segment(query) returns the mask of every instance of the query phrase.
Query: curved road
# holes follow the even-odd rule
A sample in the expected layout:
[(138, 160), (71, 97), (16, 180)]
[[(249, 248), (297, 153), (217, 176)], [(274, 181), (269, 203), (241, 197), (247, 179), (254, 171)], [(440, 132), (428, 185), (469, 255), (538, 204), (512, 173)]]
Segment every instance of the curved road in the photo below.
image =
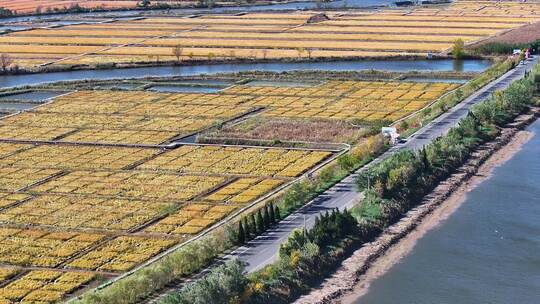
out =
[(514, 81), (519, 79), (537, 63), (539, 58), (535, 57), (518, 66), (482, 88), (450, 110), (422, 128), (409, 138), (406, 143), (395, 146), (370, 163), (349, 176), (310, 202), (305, 206), (287, 217), (273, 228), (228, 255), (224, 259), (232, 259), (237, 258), (246, 263), (246, 271), (251, 272), (256, 271), (277, 259), (280, 244), (286, 241), (292, 230), (305, 226), (309, 228), (313, 225), (316, 217), (327, 210), (338, 208), (342, 210), (350, 207), (361, 198), (361, 194), (356, 190), (355, 179), (359, 173), (376, 163), (398, 151), (408, 149), (417, 150), (444, 134), (466, 116), (471, 106), (483, 101), (497, 90), (504, 90)]

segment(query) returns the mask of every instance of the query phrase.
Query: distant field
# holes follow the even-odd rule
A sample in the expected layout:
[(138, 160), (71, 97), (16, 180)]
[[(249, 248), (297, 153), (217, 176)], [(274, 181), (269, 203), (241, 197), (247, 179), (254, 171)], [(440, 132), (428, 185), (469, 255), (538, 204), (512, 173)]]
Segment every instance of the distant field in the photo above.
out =
[[(51, 303), (74, 295), (89, 287), (128, 271), (169, 248), (192, 238), (235, 212), (301, 176), (335, 155), (335, 150), (191, 144), (169, 149), (157, 145), (210, 127), (256, 110), (247, 120), (303, 120), (305, 129), (312, 122), (330, 127), (355, 121), (369, 123), (380, 119), (395, 120), (418, 110), (455, 88), (456, 84), (432, 83), (346, 81), (330, 81), (309, 86), (234, 85), (218, 93), (159, 93), (140, 91), (79, 91), (60, 96), (48, 103), (31, 110), (0, 119), (0, 264), (0, 303), (36, 302)], [(358, 128), (348, 128), (357, 136), (361, 136)]]
[(212, 60), (240, 58), (263, 59), (354, 57), (424, 56), (428, 53), (443, 53), (448, 51), (456, 39), (461, 38), (467, 43), (473, 43), (540, 20), (540, 3), (458, 1), (447, 8), (420, 8), (409, 10), (384, 10), (367, 13), (333, 12), (328, 14), (330, 20), (307, 24), (307, 19), (315, 13), (250, 13), (242, 15), (205, 15), (193, 18), (181, 17), (151, 17), (139, 20), (87, 25), (73, 25), (50, 29), (37, 29), (13, 33), (0, 36), (0, 53), (9, 54), (19, 66), (32, 67), (43, 65), (59, 65), (150, 62)]
[[(103, 1), (81, 0), (6, 0), (0, 0), (0, 7), (11, 10), (15, 14), (29, 14), (41, 12), (41, 13), (45, 13), (49, 11), (65, 10), (77, 5), (83, 8), (92, 9), (112, 9), (135, 8), (140, 1), (124, 0), (107, 0)], [(159, 2), (164, 3), (168, 3), (179, 2), (177, 1), (154, 1), (151, 3)]]
[(48, 10), (56, 10), (67, 9), (75, 5), (78, 5), (85, 8), (97, 8), (101, 7), (106, 8), (131, 8), (136, 7), (138, 1), (84, 1), (73, 1), (67, 0), (63, 1), (55, 0), (13, 0), (5, 1), (0, 1), (0, 6), (19, 14), (24, 13), (34, 13), (39, 8), (42, 12), (46, 12)]

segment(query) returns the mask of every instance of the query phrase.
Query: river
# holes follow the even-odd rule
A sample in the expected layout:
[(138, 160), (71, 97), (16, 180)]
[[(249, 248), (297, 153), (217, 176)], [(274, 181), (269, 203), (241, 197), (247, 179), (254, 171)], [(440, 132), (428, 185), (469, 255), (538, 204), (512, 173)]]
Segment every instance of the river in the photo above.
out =
[(246, 71), (263, 71), (280, 72), (302, 70), (347, 71), (354, 71), (376, 69), (376, 70), (404, 72), (411, 71), (445, 71), (468, 72), (482, 72), (493, 63), (488, 60), (457, 60), (445, 59), (443, 60), (374, 60), (315, 62), (267, 63), (219, 64), (184, 66), (164, 66), (120, 69), (94, 70), (83, 70), (63, 72), (13, 75), (0, 75), (0, 88), (15, 87), (29, 85), (36, 85), (61, 81), (92, 79), (97, 80), (123, 78), (141, 78), (151, 76), (167, 77), (172, 76), (195, 76), (204, 74), (231, 73)]
[(450, 217), (436, 228), (426, 233), (417, 243), (413, 250), (387, 272), (373, 282), (366, 294), (352, 302), (356, 304), (455, 304), (476, 304), (480, 303), (501, 304), (515, 303), (526, 304), (540, 303), (540, 135), (540, 120), (527, 129), (536, 135), (528, 142), (510, 160), (494, 170), (493, 175), (468, 193), (465, 201)]
[(395, 0), (338, 0), (329, 2), (305, 1), (286, 3), (279, 3), (264, 5), (240, 6), (217, 7), (208, 9), (202, 8), (193, 9), (189, 8), (162, 10), (134, 10), (122, 11), (100, 12), (75, 13), (28, 16), (1, 18), (2, 23), (8, 23), (36, 21), (41, 21), (60, 18), (64, 19), (82, 18), (80, 17), (90, 18), (94, 17), (105, 18), (109, 17), (116, 18), (129, 18), (153, 14), (184, 14), (223, 13), (228, 12), (232, 13), (254, 11), (272, 11), (297, 10), (339, 8), (364, 8), (386, 6), (392, 6)]

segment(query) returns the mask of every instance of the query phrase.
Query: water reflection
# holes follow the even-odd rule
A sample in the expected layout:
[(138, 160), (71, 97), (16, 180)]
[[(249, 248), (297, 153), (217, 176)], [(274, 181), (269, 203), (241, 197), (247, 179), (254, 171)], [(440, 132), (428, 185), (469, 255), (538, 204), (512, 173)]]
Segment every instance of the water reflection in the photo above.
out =
[(51, 83), (60, 81), (81, 80), (85, 79), (98, 80), (125, 78), (142, 78), (152, 76), (164, 77), (175, 76), (195, 76), (205, 74), (230, 73), (248, 71), (263, 71), (280, 72), (300, 70), (344, 71), (379, 70), (403, 72), (408, 71), (445, 71), (468, 72), (480, 72), (488, 68), (493, 63), (488, 60), (465, 60), (458, 64), (453, 60), (367, 60), (363, 61), (306, 62), (288, 63), (257, 63), (201, 65), (181, 67), (176, 66), (154, 67), (102, 70), (88, 70), (20, 75), (8, 75), (0, 76), (0, 88)]
[(540, 120), (528, 129), (536, 134), (511, 160), (495, 170), (493, 176), (468, 193), (465, 203), (439, 227), (427, 233), (416, 245), (412, 252), (371, 285), (366, 295), (357, 299), (354, 304), (434, 303), (443, 304), (471, 304), (484, 303), (497, 304), (520, 303), (540, 303), (540, 262), (539, 257), (540, 239), (540, 164), (537, 159), (540, 154)]

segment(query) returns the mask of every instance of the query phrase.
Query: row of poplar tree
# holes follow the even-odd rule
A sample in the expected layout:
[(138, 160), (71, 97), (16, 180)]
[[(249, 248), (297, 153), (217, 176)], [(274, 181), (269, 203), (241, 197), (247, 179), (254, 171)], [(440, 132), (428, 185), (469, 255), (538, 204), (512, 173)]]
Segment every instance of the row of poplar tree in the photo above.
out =
[(281, 217), (279, 207), (274, 205), (270, 203), (257, 211), (241, 219), (238, 224), (237, 238), (238, 244), (243, 244), (248, 241), (254, 238), (265, 231), (280, 220)]

